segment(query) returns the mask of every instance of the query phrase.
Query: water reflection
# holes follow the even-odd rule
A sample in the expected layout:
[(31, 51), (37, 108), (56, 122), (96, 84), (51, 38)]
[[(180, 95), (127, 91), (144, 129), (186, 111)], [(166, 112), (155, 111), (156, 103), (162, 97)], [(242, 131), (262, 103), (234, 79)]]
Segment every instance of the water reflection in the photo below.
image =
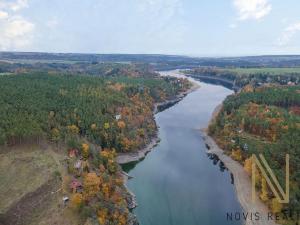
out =
[(204, 75), (193, 75), (195, 76), (190, 76), (197, 80), (207, 83), (211, 84), (218, 85), (225, 87), (232, 90), (237, 91), (241, 88), (239, 87), (234, 85), (232, 81), (226, 80), (217, 79), (213, 77), (209, 77)]

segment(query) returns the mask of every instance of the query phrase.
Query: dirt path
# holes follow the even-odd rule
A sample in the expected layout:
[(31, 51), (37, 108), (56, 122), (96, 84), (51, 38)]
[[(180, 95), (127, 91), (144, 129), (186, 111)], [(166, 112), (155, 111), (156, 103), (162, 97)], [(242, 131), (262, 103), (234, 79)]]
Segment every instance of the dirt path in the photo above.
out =
[(252, 203), (251, 197), (252, 195), (251, 184), (251, 180), (249, 176), (241, 165), (236, 161), (235, 161), (228, 156), (224, 154), (224, 150), (220, 149), (213, 139), (207, 135), (204, 130), (202, 135), (205, 142), (209, 147), (208, 153), (214, 154), (218, 156), (219, 158), (225, 165), (234, 176), (234, 183), (239, 201), (245, 213), (254, 213), (258, 212), (261, 218), (257, 221), (248, 219), (246, 222), (246, 225), (278, 225), (272, 219), (268, 219), (268, 215), (269, 211), (266, 205), (261, 201), (258, 198), (255, 203)]

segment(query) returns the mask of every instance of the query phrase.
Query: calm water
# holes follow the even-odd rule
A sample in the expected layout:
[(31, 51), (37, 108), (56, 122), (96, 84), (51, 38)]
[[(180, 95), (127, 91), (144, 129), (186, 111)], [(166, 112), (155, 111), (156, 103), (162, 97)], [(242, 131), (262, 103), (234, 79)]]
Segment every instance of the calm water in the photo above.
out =
[(205, 145), (201, 138), (199, 128), (206, 127), (213, 111), (215, 107), (223, 101), (226, 96), (233, 92), (225, 87), (202, 83), (200, 83), (201, 88), (190, 94), (180, 102), (172, 107), (156, 115), (156, 121), (160, 128), (159, 133), (161, 141), (145, 159), (132, 167), (129, 174), (135, 178), (128, 181), (128, 186), (136, 195), (139, 206), (134, 211), (141, 225), (206, 225), (243, 224), (239, 222), (226, 221), (226, 212), (242, 212), (236, 197), (230, 174), (227, 170), (222, 169), (219, 162), (211, 160), (207, 155)]

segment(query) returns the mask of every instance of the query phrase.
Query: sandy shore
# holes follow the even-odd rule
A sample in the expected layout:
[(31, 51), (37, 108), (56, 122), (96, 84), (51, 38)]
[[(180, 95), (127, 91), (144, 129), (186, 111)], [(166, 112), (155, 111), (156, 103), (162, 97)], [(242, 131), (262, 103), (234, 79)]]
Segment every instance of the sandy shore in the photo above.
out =
[[(252, 191), (251, 178), (244, 169), (242, 165), (228, 156), (224, 154), (224, 152), (216, 143), (207, 133), (207, 129), (202, 129), (202, 137), (205, 143), (209, 148), (206, 152), (217, 155), (219, 158), (233, 175), (234, 179), (234, 183), (238, 199), (245, 213), (259, 213), (260, 217), (259, 220), (251, 220), (249, 217), (245, 222), (246, 225), (279, 225), (271, 219), (268, 219), (269, 210), (265, 204), (258, 198), (256, 199), (255, 203), (252, 203)], [(223, 105), (219, 105), (213, 113), (212, 118), (210, 122), (212, 122), (217, 115)]]

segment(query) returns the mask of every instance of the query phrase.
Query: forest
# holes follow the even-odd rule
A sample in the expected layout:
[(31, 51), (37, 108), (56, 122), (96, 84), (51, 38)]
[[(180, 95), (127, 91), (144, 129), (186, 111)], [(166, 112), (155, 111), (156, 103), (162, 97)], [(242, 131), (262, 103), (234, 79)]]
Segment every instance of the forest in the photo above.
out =
[(63, 192), (70, 197), (70, 207), (81, 216), (82, 223), (91, 224), (116, 224), (120, 225), (133, 224), (134, 219), (129, 211), (130, 196), (123, 183), (123, 176), (115, 158), (119, 152), (131, 152), (136, 151), (148, 144), (156, 134), (157, 130), (153, 112), (156, 103), (175, 98), (177, 94), (185, 91), (191, 86), (187, 80), (168, 77), (161, 78), (152, 72), (144, 72), (132, 66), (123, 65), (119, 66), (108, 64), (100, 66), (111, 73), (104, 75), (101, 71), (96, 74), (88, 75), (84, 74), (56, 73), (50, 71), (17, 73), (0, 76), (0, 119), (0, 151), (9, 151), (10, 147), (26, 144), (41, 144), (46, 143), (55, 147), (59, 153), (67, 156), (66, 160), (63, 165), (67, 167), (68, 174), (63, 176), (59, 171), (55, 174), (61, 178)]
[(263, 67), (265, 66), (259, 67), (256, 66), (252, 67), (210, 67), (206, 66), (182, 71), (186, 74), (192, 76), (196, 78), (199, 76), (205, 76), (219, 79), (223, 79), (227, 80), (240, 88), (248, 84), (257, 87), (267, 83), (271, 83), (283, 85), (295, 85), (299, 84), (300, 80), (300, 71), (299, 67)]
[[(96, 77), (64, 75), (30, 74), (0, 76), (0, 102), (2, 106), (0, 110), (1, 119), (0, 124), (1, 134), (0, 143), (10, 145), (20, 143), (24, 140), (47, 137), (51, 142), (66, 141), (70, 133), (76, 133), (103, 147), (115, 147), (118, 152), (136, 150), (138, 146), (142, 146), (155, 132), (155, 124), (153, 120), (152, 113), (154, 102), (160, 102), (172, 97), (184, 89), (184, 84), (179, 83), (176, 79), (161, 79), (114, 77), (105, 79)], [(119, 114), (120, 119), (116, 119)]]
[[(240, 93), (229, 96), (224, 102), (220, 112), (214, 121), (209, 127), (209, 132), (215, 139), (220, 146), (225, 149), (227, 154), (242, 164), (247, 172), (251, 175), (252, 155), (262, 153), (277, 177), (282, 187), (285, 187), (285, 155), (290, 154), (290, 204), (280, 204), (275, 197), (267, 185), (265, 180), (259, 172), (256, 176), (256, 187), (260, 194), (261, 200), (267, 204), (273, 213), (282, 213), (286, 211), (300, 211), (300, 173), (299, 175), (300, 156), (299, 148), (300, 142), (300, 86), (278, 86), (276, 85), (254, 88), (248, 85)], [(296, 218), (281, 218), (281, 224), (295, 224)]]

